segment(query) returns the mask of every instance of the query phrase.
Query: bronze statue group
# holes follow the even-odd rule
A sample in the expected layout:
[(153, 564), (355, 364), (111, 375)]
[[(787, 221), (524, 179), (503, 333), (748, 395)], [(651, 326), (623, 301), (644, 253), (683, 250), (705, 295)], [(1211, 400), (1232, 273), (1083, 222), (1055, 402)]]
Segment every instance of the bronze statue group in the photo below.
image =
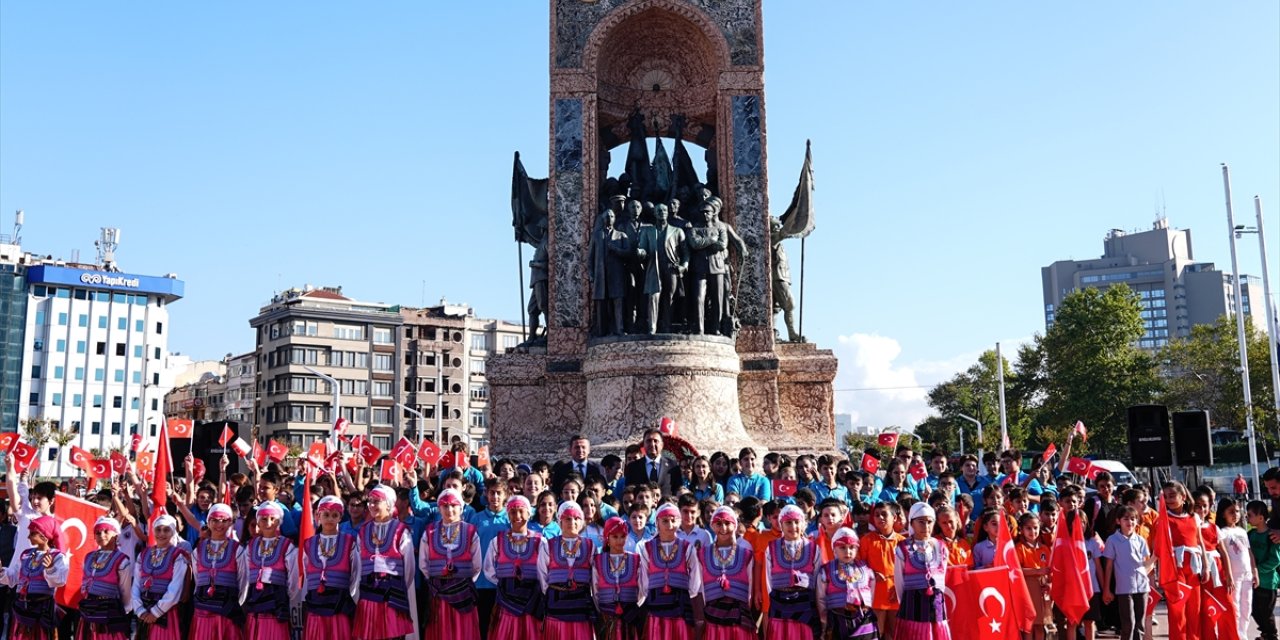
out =
[[(86, 494), (111, 512), (91, 525), (94, 551), (71, 557), (53, 511), (57, 486), (11, 475), (7, 479), (15, 541), (3, 572), (8, 637), (17, 640), (64, 638), (182, 640), (377, 640), (387, 638), (539, 640), (672, 640), (955, 639), (978, 637), (976, 628), (954, 628), (948, 619), (947, 578), (950, 567), (982, 568), (998, 561), (996, 540), (1012, 539), (1034, 611), (1010, 637), (1092, 637), (1102, 627), (1113, 627), (1126, 640), (1144, 637), (1156, 518), (1145, 486), (1117, 487), (1109, 476), (1096, 475), (1090, 493), (1044, 463), (1022, 472), (1016, 451), (985, 462), (965, 455), (954, 472), (946, 454), (921, 455), (902, 444), (878, 473), (834, 454), (759, 457), (752, 449), (681, 460), (663, 454), (661, 433), (653, 429), (623, 455), (591, 460), (589, 441), (575, 435), (566, 458), (553, 462), (501, 459), (472, 467), (460, 442), (451, 468), (418, 464), (382, 481), (359, 459), (317, 475), (249, 461), (248, 473), (199, 478), (190, 459), (175, 476), (165, 505), (152, 504), (150, 487), (131, 471)], [(1266, 503), (1248, 503), (1247, 516), (1255, 531), (1245, 536), (1239, 508), (1224, 504), (1211, 523), (1212, 497), (1171, 482), (1163, 490), (1178, 566), (1189, 591), (1177, 617), (1170, 613), (1170, 638), (1240, 638), (1249, 605), (1235, 586), (1242, 579), (1261, 588), (1246, 591), (1273, 604), (1280, 545), (1267, 549)], [(1082, 614), (1048, 600), (1054, 526), (1079, 527), (1088, 553), (1088, 579), (1095, 583)], [(66, 581), (72, 562), (83, 567), (77, 608), (60, 607), (53, 595)], [(1211, 600), (1232, 605), (1229, 613), (1209, 620), (1198, 607)], [(1261, 637), (1275, 639), (1275, 629), (1258, 620)]]

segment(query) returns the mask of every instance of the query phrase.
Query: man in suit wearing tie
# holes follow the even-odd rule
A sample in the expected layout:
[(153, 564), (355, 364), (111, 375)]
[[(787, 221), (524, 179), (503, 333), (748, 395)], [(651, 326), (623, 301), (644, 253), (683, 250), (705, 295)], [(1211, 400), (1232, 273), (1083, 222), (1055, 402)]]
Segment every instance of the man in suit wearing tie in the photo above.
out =
[(570, 441), (570, 460), (557, 462), (552, 469), (551, 478), (552, 490), (559, 496), (562, 486), (572, 473), (578, 474), (584, 482), (591, 477), (605, 478), (604, 468), (597, 462), (589, 461), (591, 446), (589, 439), (582, 435), (574, 435)]
[(662, 456), (663, 441), (661, 432), (654, 427), (644, 431), (643, 442), (645, 455), (627, 464), (624, 471), (625, 484), (629, 486), (640, 485), (652, 481), (658, 484), (664, 499), (676, 494), (682, 481), (680, 469), (673, 461)]

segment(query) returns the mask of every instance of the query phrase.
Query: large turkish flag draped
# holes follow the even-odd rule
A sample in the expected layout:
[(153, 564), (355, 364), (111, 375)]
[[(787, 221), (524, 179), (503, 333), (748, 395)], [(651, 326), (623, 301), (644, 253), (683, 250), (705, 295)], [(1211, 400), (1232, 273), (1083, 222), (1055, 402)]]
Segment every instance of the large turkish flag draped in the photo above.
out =
[(148, 525), (148, 544), (155, 546), (154, 523), (160, 516), (167, 515), (168, 489), (168, 481), (173, 467), (168, 428), (161, 428), (159, 435), (155, 461), (154, 476), (151, 499), (153, 508)]
[(58, 604), (68, 608), (76, 608), (82, 596), (80, 592), (83, 570), (83, 561), (87, 554), (97, 549), (92, 536), (92, 528), (97, 518), (107, 514), (107, 510), (98, 505), (58, 491), (54, 503), (54, 515), (60, 522), (63, 540), (68, 547), (61, 550), (69, 555), (70, 570), (65, 586), (58, 589), (54, 595)]
[[(1002, 569), (1008, 576), (1009, 587), (1001, 593), (1009, 595), (1008, 606), (1012, 613), (1011, 621), (1016, 626), (1016, 630), (1030, 632), (1034, 623), (1035, 611), (1016, 552), (1009, 528), (1003, 525), (998, 527), (998, 535), (996, 543), (996, 555), (993, 566)], [(971, 572), (971, 577), (975, 574), (983, 571)]]
[(976, 607), (977, 593), (972, 589), (973, 583), (969, 576), (970, 570), (968, 566), (956, 565), (948, 567), (945, 579), (944, 595), (948, 625), (953, 631), (953, 637), (957, 638), (961, 637), (961, 631), (967, 632), (977, 628), (977, 611)]
[(1176, 588), (1179, 578), (1173, 552), (1172, 535), (1167, 508), (1162, 495), (1159, 499), (1159, 514), (1153, 529), (1152, 544), (1156, 558), (1159, 572), (1157, 581), (1164, 592), (1164, 597), (1169, 608), (1180, 607), (1183, 599), (1183, 590)]
[(1088, 569), (1083, 532), (1083, 523), (1077, 515), (1069, 530), (1066, 514), (1060, 512), (1058, 516), (1052, 553), (1050, 595), (1055, 606), (1062, 612), (1068, 623), (1078, 624), (1089, 609), (1089, 601), (1093, 594), (1092, 585), (1088, 577)]

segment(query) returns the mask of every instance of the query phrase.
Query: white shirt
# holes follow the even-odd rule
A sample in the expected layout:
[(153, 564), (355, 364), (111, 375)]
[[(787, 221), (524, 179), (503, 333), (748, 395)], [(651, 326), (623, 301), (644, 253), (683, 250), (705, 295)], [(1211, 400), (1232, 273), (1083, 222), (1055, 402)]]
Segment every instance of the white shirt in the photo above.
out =
[(1250, 581), (1253, 576), (1250, 547), (1245, 530), (1239, 526), (1229, 527), (1219, 527), (1219, 547), (1228, 562), (1233, 579), (1237, 581)]
[[(188, 561), (182, 553), (176, 553), (174, 561), (172, 578), (162, 598), (149, 610), (158, 617), (164, 616), (179, 600), (186, 580), (188, 569)], [(142, 602), (142, 562), (135, 562), (133, 580), (131, 588), (131, 601), (134, 608), (134, 613), (139, 616), (149, 611)]]

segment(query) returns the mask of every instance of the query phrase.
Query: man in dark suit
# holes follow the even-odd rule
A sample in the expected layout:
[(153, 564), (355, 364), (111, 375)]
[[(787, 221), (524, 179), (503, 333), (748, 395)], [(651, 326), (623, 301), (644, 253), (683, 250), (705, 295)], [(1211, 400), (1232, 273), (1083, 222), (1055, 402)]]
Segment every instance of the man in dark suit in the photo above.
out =
[(643, 441), (645, 456), (627, 464), (624, 470), (625, 484), (629, 486), (643, 484), (653, 481), (658, 484), (664, 499), (676, 494), (682, 481), (680, 468), (674, 461), (662, 456), (663, 444), (661, 431), (652, 427), (644, 432)]
[(584, 481), (592, 477), (605, 478), (604, 469), (600, 464), (589, 460), (591, 446), (588, 438), (582, 435), (574, 435), (570, 441), (569, 459), (558, 462), (553, 466), (551, 474), (551, 483), (552, 489), (558, 496), (565, 482), (571, 474), (577, 473)]

